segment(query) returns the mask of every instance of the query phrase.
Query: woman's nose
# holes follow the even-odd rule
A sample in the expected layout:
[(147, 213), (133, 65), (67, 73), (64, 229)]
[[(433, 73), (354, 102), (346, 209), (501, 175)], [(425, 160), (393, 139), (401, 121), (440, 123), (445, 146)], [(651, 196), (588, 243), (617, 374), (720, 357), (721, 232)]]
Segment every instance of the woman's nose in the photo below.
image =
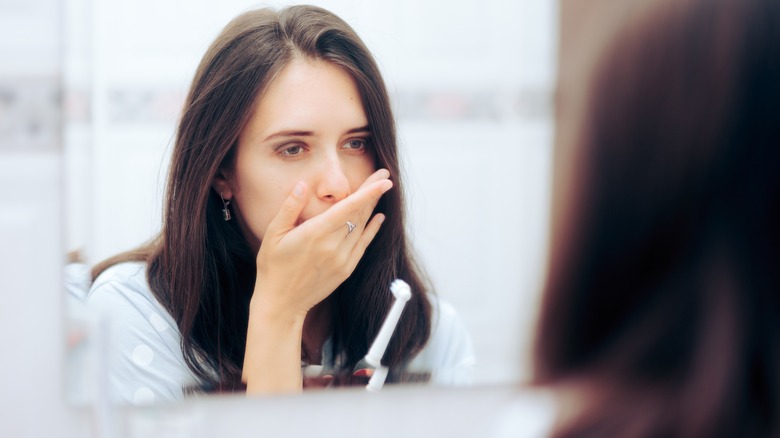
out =
[(329, 157), (324, 159), (319, 171), (316, 192), (318, 197), (325, 201), (335, 203), (347, 197), (350, 193), (350, 187), (348, 178), (338, 158), (336, 157)]

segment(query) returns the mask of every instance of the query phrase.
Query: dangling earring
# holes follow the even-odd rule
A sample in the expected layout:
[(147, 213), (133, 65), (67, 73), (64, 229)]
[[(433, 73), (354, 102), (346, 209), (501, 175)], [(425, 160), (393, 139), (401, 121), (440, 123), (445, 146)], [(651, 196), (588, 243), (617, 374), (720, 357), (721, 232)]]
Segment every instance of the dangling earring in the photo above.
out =
[(231, 219), (231, 214), (229, 209), (229, 205), (231, 201), (230, 198), (226, 201), (222, 195), (222, 193), (220, 193), (220, 197), (223, 203), (223, 211), (222, 209), (224, 220), (226, 221), (230, 221)]

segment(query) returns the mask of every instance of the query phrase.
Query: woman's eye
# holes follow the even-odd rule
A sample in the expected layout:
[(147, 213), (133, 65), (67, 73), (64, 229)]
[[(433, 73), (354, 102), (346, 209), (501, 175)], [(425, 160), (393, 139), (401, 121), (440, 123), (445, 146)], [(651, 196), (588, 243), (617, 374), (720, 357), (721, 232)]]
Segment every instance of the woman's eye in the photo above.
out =
[(291, 146), (283, 148), (280, 153), (284, 156), (291, 157), (300, 155), (303, 151), (303, 147), (300, 145), (293, 145), (295, 146)]
[(354, 139), (347, 142), (344, 147), (345, 149), (356, 150), (362, 150), (366, 148), (366, 140), (362, 139)]

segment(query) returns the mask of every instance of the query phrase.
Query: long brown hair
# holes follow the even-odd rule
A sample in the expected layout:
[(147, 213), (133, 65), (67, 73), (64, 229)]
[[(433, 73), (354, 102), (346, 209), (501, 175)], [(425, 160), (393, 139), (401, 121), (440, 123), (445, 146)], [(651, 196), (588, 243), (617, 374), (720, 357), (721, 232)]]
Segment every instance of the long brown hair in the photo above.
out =
[(780, 433), (780, 173), (780, 4), (773, 0), (663, 0), (625, 24), (620, 32), (613, 36), (588, 79), (583, 115), (574, 147), (575, 173), (571, 178), (561, 222), (554, 232), (549, 269), (535, 344), (536, 381), (543, 384), (583, 383), (587, 396), (575, 417), (558, 431), (559, 436), (675, 437), (680, 436), (774, 436)]
[(414, 291), (382, 362), (396, 368), (412, 358), (425, 344), (430, 334), (431, 310), (426, 287), (408, 249), (394, 119), (385, 85), (374, 58), (352, 28), (338, 17), (323, 9), (310, 6), (295, 6), (276, 11), (264, 9), (243, 13), (228, 24), (208, 49), (198, 68), (183, 109), (169, 171), (162, 233), (150, 245), (108, 260), (94, 269), (94, 276), (118, 261), (148, 260), (147, 278), (153, 292), (177, 322), (182, 336), (182, 347), (187, 364), (206, 386), (228, 390), (240, 387), (250, 301), (256, 276), (255, 258), (235, 221), (225, 222), (221, 215), (222, 203), (210, 186), (219, 169), (232, 167), (238, 138), (269, 83), (292, 60), (300, 57), (327, 61), (345, 70), (354, 80), (361, 95), (370, 130), (376, 167), (388, 168), (394, 181), (394, 189), (384, 195), (375, 209), (388, 217), (352, 275), (334, 292), (335, 306), (332, 338), (335, 352), (343, 356), (345, 369), (351, 369), (366, 353), (393, 300), (388, 288), (394, 278), (404, 278)]

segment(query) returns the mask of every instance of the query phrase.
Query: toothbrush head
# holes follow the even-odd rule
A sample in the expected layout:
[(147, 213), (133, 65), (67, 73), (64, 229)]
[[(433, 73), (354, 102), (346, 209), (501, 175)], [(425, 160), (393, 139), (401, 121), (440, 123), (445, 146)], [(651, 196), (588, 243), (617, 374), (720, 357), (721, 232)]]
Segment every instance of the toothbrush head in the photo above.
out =
[(409, 285), (404, 281), (400, 279), (397, 279), (392, 282), (390, 287), (391, 293), (395, 296), (396, 300), (407, 302), (411, 297), (411, 289)]

